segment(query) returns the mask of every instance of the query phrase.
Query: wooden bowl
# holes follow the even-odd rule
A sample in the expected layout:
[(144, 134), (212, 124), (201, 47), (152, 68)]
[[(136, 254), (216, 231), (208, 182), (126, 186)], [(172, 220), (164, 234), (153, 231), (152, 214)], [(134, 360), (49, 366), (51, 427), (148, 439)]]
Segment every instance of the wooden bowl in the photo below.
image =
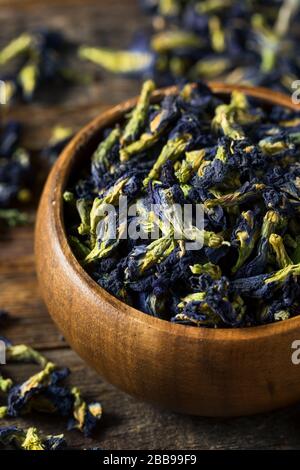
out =
[[(252, 414), (285, 406), (300, 400), (300, 367), (292, 363), (292, 343), (300, 337), (300, 316), (285, 321), (263, 326), (235, 329), (207, 329), (175, 324), (149, 316), (121, 302), (104, 290), (85, 272), (72, 253), (65, 234), (62, 194), (70, 177), (83, 162), (88, 160), (97, 143), (100, 129), (116, 122), (135, 105), (137, 99), (132, 99), (102, 114), (81, 130), (63, 152), (51, 171), (40, 202), (36, 227), (35, 247), (37, 271), (41, 292), (51, 315), (66, 339), (76, 352), (106, 380), (135, 397), (177, 411), (192, 414), (211, 416), (228, 416)], [(235, 87), (211, 82), (212, 89), (217, 93), (228, 94), (234, 89), (238, 89), (265, 102), (298, 109), (288, 97), (263, 88)], [(166, 93), (174, 93), (175, 87), (153, 93), (153, 101), (159, 101)]]

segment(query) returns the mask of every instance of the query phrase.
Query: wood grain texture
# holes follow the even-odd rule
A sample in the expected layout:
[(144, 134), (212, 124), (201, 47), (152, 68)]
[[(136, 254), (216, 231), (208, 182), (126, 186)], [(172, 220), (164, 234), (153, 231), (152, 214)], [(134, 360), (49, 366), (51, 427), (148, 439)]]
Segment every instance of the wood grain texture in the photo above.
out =
[[(85, 365), (79, 357), (66, 346), (48, 314), (39, 294), (34, 266), (33, 245), (33, 226), (16, 229), (5, 242), (0, 241), (0, 307), (8, 307), (17, 318), (4, 332), (16, 342), (26, 342), (40, 349), (54, 362), (70, 367), (73, 373), (71, 377), (73, 384), (80, 384), (87, 397), (102, 401), (104, 408), (103, 426), (94, 440), (86, 440), (76, 431), (66, 434), (73, 449), (96, 445), (106, 449), (281, 449), (300, 448), (300, 405), (270, 413), (248, 418), (222, 419), (188, 417), (163, 411), (135, 400), (100, 379), (98, 375)], [(25, 29), (38, 25), (51, 25), (64, 28), (66, 32), (76, 38), (79, 27), (83, 40), (93, 44), (99, 30), (114, 31), (110, 38), (115, 45), (121, 37), (122, 44), (129, 43), (131, 34), (137, 23), (141, 27), (147, 23), (139, 13), (136, 0), (115, 0), (108, 2), (104, 0), (0, 0), (0, 46)], [(25, 143), (36, 150), (45, 143), (54, 124), (62, 122), (78, 129), (105, 108), (137, 93), (138, 83), (127, 80), (113, 79), (100, 72), (99, 80), (80, 93), (77, 87), (71, 89), (66, 97), (66, 103), (39, 103), (29, 108), (19, 106), (9, 114), (23, 120), (26, 126)], [(3, 425), (13, 423), (26, 426), (35, 424), (48, 433), (65, 432), (65, 424), (56, 418), (36, 416), (22, 420), (4, 421)], [(17, 381), (25, 379), (37, 369), (31, 366), (11, 366), (4, 369)], [(126, 4), (126, 16), (119, 14), (122, 4)], [(100, 12), (101, 16), (94, 14)]]
[[(111, 383), (138, 398), (176, 411), (203, 416), (237, 416), (272, 410), (298, 401), (300, 396), (300, 374), (291, 360), (291, 346), (300, 333), (300, 316), (287, 321), (258, 327), (235, 329), (209, 329), (178, 325), (141, 313), (113, 297), (94, 282), (78, 263), (71, 251), (64, 230), (63, 193), (68, 184), (69, 176), (86, 161), (88, 155), (92, 155), (98, 144), (98, 138), (102, 130), (122, 121), (136, 104), (135, 99), (125, 102), (101, 114), (76, 135), (53, 167), (42, 195), (37, 218), (35, 246), (37, 271), (43, 297), (51, 315), (73, 348), (96, 370)], [(212, 91), (230, 95), (233, 90), (238, 90), (263, 102), (296, 109), (300, 107), (292, 104), (288, 97), (262, 88), (241, 87), (211, 83)], [(174, 87), (153, 93), (152, 102), (160, 101), (166, 94), (177, 93), (177, 89)]]
[[(106, 449), (251, 449), (281, 449), (300, 448), (300, 405), (274, 412), (246, 418), (223, 419), (190, 417), (164, 411), (136, 400), (103, 381), (71, 350), (65, 345), (56, 327), (50, 318), (38, 293), (38, 287), (33, 262), (33, 227), (24, 227), (13, 232), (11, 240), (0, 245), (0, 305), (4, 305), (3, 299), (5, 295), (5, 306), (10, 308), (17, 320), (2, 332), (17, 342), (26, 342), (42, 350), (49, 359), (62, 366), (68, 366), (71, 370), (71, 384), (80, 385), (86, 397), (102, 401), (104, 409), (104, 416), (102, 425), (95, 439), (84, 439), (81, 434), (75, 431), (65, 434), (73, 449), (96, 445)], [(65, 432), (65, 423), (54, 417), (36, 415), (27, 419), (5, 420), (2, 424), (36, 425), (47, 433)], [(3, 368), (6, 373), (13, 377), (15, 381), (22, 381), (37, 370), (35, 366), (26, 365), (22, 366), (13, 365)], [(31, 278), (32, 284), (26, 293), (20, 294), (20, 278)], [(25, 305), (22, 299), (23, 294), (28, 299)]]

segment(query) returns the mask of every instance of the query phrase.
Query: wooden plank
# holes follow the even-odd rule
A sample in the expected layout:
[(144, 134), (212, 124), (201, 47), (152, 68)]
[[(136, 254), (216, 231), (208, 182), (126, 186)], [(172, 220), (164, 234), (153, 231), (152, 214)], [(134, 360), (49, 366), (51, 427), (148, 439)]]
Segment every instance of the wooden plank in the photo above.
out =
[[(77, 0), (70, 0), (61, 2), (39, 0), (19, 2), (15, 0), (6, 3), (2, 0), (0, 12), (0, 49), (10, 40), (25, 31), (33, 31), (42, 27), (56, 29), (63, 32), (68, 39), (79, 45), (84, 44), (117, 47), (126, 47), (132, 40), (133, 32), (138, 28), (143, 29), (149, 22), (140, 12), (137, 1), (131, 0), (124, 2), (113, 0), (108, 4), (103, 1), (89, 0), (84, 2)], [(126, 77), (111, 76), (96, 66), (78, 58), (74, 49), (69, 66), (76, 71), (80, 70), (82, 77), (88, 77), (89, 86), (77, 84), (53, 90), (51, 86), (41, 94), (39, 101), (27, 106), (18, 105), (8, 110), (7, 115), (12, 118), (20, 119), (25, 126), (24, 144), (31, 149), (40, 149), (46, 142), (54, 125), (61, 124), (72, 126), (76, 130), (106, 108), (138, 93), (140, 82)], [(121, 20), (126, 17), (126, 21)]]
[(142, 16), (136, 0), (121, 1), (117, 0), (104, 1), (90, 0), (84, 1), (74, 0), (51, 2), (39, 0), (23, 1), (14, 6), (15, 0), (6, 2), (2, 1), (0, 15), (1, 26), (0, 31), (0, 44), (5, 43), (15, 35), (22, 31), (50, 27), (64, 32), (66, 36), (75, 42), (117, 47), (124, 47), (130, 43), (137, 29), (141, 31), (149, 23), (148, 19)]
[(39, 294), (37, 281), (35, 272), (33, 248), (33, 226), (19, 228), (12, 231), (9, 238), (1, 241), (0, 260), (0, 307), (9, 310), (15, 319), (9, 325), (5, 333), (15, 343), (27, 343), (39, 349), (61, 348), (66, 346), (60, 334), (51, 320)]
[[(46, 145), (51, 133), (53, 127), (59, 124), (72, 128), (75, 132), (107, 108), (124, 100), (129, 96), (132, 97), (138, 94), (140, 84), (136, 81), (132, 81), (128, 80), (124, 82), (120, 78), (112, 80), (113, 86), (110, 84), (108, 79), (104, 79), (98, 84), (93, 85), (98, 89), (97, 100), (91, 100), (92, 104), (87, 102), (91, 99), (87, 96), (82, 97), (82, 102), (72, 102), (78, 91), (82, 92), (82, 87), (75, 87), (72, 92), (73, 96), (66, 105), (57, 105), (46, 108), (40, 105), (31, 105), (27, 108), (17, 106), (6, 111), (6, 116), (11, 119), (16, 119), (23, 123), (24, 128), (23, 137), (23, 145), (27, 148), (34, 151), (39, 151)], [(30, 121), (28, 118), (28, 113), (30, 113)], [(122, 83), (122, 88), (117, 84)]]
[[(73, 5), (84, 5), (92, 4), (97, 5), (101, 7), (99, 0), (63, 0), (63, 2), (60, 0), (0, 0), (0, 6), (3, 7), (23, 9), (27, 10), (31, 8), (34, 8), (48, 4), (46, 5), (53, 7), (59, 7), (62, 3), (66, 6)], [(122, 0), (111, 0), (109, 6), (113, 5), (112, 6), (113, 12), (117, 12), (119, 7)], [(137, 4), (137, 0), (125, 0), (124, 4), (130, 7), (131, 5), (136, 8)], [(107, 2), (105, 6), (103, 3), (103, 7), (107, 6)]]
[[(83, 439), (78, 431), (65, 432), (65, 420), (52, 417), (40, 415), (19, 420), (6, 420), (6, 424), (11, 423), (29, 425), (36, 425), (46, 433), (64, 432), (73, 448), (93, 446), (99, 446), (104, 449), (186, 449), (191, 450), (206, 449), (278, 449), (300, 449), (300, 440), (297, 432), (300, 412), (300, 406), (254, 417), (229, 419), (201, 418), (180, 415), (160, 410), (152, 406), (139, 402), (116, 389), (102, 380), (79, 359), (73, 351), (69, 350), (61, 351), (44, 351), (48, 358), (60, 365), (67, 365), (72, 371), (69, 383), (73, 385), (79, 385), (88, 400), (101, 400), (104, 410), (103, 421), (94, 439)], [(24, 380), (38, 369), (34, 366), (27, 365), (21, 366), (11, 365), (4, 370), (17, 380)]]

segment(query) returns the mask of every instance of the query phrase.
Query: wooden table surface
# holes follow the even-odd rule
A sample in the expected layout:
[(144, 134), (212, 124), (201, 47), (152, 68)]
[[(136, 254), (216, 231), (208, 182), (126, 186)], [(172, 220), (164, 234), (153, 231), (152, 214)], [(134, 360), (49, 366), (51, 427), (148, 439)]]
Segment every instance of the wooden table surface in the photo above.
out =
[[(79, 385), (87, 398), (101, 401), (105, 410), (102, 425), (94, 439), (86, 439), (77, 431), (65, 432), (65, 421), (53, 417), (37, 415), (29, 418), (5, 421), (1, 424), (17, 424), (21, 426), (37, 425), (40, 429), (48, 433), (64, 432), (71, 447), (75, 449), (91, 446), (99, 446), (104, 449), (279, 449), (300, 448), (300, 404), (291, 408), (253, 417), (229, 419), (215, 419), (183, 416), (161, 410), (140, 402), (117, 390), (97, 376), (68, 346), (51, 320), (40, 297), (35, 273), (33, 247), (33, 225), (15, 229), (5, 240), (0, 240), (0, 307), (10, 310), (16, 319), (3, 332), (15, 343), (27, 343), (41, 351), (52, 361), (62, 366), (68, 366), (72, 372), (70, 383)], [(35, 27), (48, 26), (64, 30), (67, 36), (74, 40), (91, 44), (101, 44), (115, 46), (129, 44), (131, 35), (136, 29), (146, 27), (148, 22), (139, 11), (136, 0), (5, 0), (0, 0), (0, 47), (17, 34)], [(49, 137), (52, 126), (58, 123), (78, 128), (111, 104), (137, 94), (139, 83), (132, 80), (109, 76), (99, 71), (97, 78), (88, 87), (76, 86), (63, 92), (63, 99), (43, 102), (28, 106), (16, 106), (8, 112), (10, 116), (20, 119), (25, 125), (24, 142), (36, 156)], [(25, 379), (37, 369), (30, 365), (7, 367), (5, 371), (17, 381)]]

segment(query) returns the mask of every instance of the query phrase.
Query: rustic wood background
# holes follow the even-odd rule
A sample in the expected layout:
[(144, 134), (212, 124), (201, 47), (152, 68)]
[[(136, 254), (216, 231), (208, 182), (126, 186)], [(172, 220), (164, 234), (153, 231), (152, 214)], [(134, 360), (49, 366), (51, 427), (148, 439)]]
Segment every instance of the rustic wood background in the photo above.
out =
[[(71, 384), (78, 384), (88, 399), (100, 400), (105, 408), (102, 425), (94, 439), (84, 439), (78, 431), (66, 432), (64, 421), (47, 415), (7, 421), (0, 424), (36, 425), (42, 430), (48, 433), (64, 432), (71, 447), (75, 449), (91, 446), (98, 446), (105, 449), (300, 449), (300, 404), (288, 409), (248, 418), (222, 419), (199, 418), (179, 415), (161, 410), (137, 401), (112, 387), (90, 370), (68, 346), (51, 320), (40, 297), (35, 273), (33, 247), (33, 225), (16, 229), (0, 242), (0, 307), (11, 311), (15, 319), (5, 330), (5, 334), (16, 343), (27, 343), (41, 351), (51, 360), (60, 365), (71, 367)], [(129, 44), (133, 32), (138, 28), (147, 28), (147, 21), (139, 12), (137, 0), (0, 0), (0, 47), (19, 33), (36, 27), (47, 26), (63, 30), (69, 38), (82, 43), (111, 45), (115, 46)], [(49, 137), (52, 126), (59, 123), (78, 128), (107, 107), (137, 93), (139, 85), (136, 81), (109, 76), (99, 71), (97, 78), (88, 87), (76, 86), (61, 91), (57, 100), (50, 93), (46, 100), (30, 106), (17, 106), (9, 110), (9, 116), (20, 119), (25, 125), (24, 142), (31, 150), (36, 159), (39, 151)], [(33, 365), (7, 367), (5, 371), (17, 381), (25, 379), (37, 369)], [(95, 70), (87, 65), (84, 70)]]

